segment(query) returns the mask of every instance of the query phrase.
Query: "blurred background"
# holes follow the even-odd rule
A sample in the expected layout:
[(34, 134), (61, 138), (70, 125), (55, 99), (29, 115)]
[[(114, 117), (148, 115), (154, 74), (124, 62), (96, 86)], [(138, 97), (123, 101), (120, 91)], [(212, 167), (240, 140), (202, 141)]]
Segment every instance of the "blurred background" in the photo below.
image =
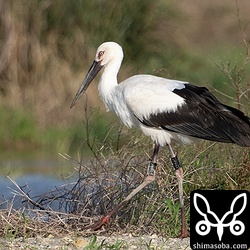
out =
[[(131, 0), (122, 1), (106, 0), (76, 0), (72, 1), (62, 0), (0, 0), (0, 159), (1, 177), (10, 174), (17, 176), (35, 172), (60, 175), (69, 164), (57, 153), (79, 154), (91, 156), (83, 142), (87, 136), (92, 136), (101, 142), (108, 137), (116, 136), (120, 127), (116, 117), (111, 114), (106, 114), (97, 92), (97, 81), (89, 88), (87, 93), (72, 110), (68, 108), (94, 58), (96, 49), (103, 41), (116, 41), (123, 47), (125, 56), (119, 76), (120, 81), (134, 74), (147, 73), (164, 77), (188, 81), (197, 85), (207, 86), (219, 99), (230, 105), (240, 108), (249, 115), (250, 79), (249, 52), (250, 27), (249, 22), (250, 0), (216, 0), (206, 1), (194, 0), (190, 1), (146, 0), (135, 1)], [(86, 122), (89, 118), (92, 131), (86, 131)], [(109, 133), (111, 126), (113, 132)]]

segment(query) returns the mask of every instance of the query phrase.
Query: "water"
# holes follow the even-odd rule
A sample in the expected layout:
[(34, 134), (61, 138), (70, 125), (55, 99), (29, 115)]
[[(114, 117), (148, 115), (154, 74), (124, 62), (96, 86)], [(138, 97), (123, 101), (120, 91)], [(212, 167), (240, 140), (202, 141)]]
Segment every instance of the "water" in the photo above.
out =
[[(33, 175), (25, 175), (16, 179), (15, 181), (18, 185), (18, 186), (22, 187), (25, 192), (28, 193), (31, 198), (38, 197), (43, 194), (64, 184), (64, 181), (43, 175), (35, 174)], [(12, 204), (13, 208), (17, 209), (23, 207), (27, 205), (27, 203), (23, 203), (23, 199), (21, 195), (18, 194), (19, 193), (21, 194), (21, 191), (8, 179), (0, 176), (0, 204), (1, 204), (0, 208), (7, 208), (8, 204)], [(57, 210), (56, 204), (52, 209)]]
[(14, 208), (19, 208), (25, 205), (21, 202), (22, 200), (19, 195), (16, 195), (17, 190), (19, 193), (20, 191), (14, 184), (7, 176), (8, 176), (27, 192), (28, 192), (31, 197), (35, 197), (55, 189), (55, 188), (65, 184), (65, 178), (68, 174), (74, 172), (74, 167), (72, 163), (64, 159), (59, 155), (53, 156), (45, 154), (35, 154), (29, 153), (29, 155), (26, 154), (12, 153), (9, 154), (1, 155), (0, 162), (0, 208), (6, 208), (7, 204), (10, 203), (14, 204)]

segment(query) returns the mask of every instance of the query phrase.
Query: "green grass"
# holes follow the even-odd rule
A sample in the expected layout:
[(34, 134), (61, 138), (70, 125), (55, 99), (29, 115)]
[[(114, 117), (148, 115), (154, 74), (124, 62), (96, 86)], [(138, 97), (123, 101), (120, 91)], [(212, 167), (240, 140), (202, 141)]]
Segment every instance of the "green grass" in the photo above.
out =
[[(232, 3), (226, 7), (202, 3), (199, 18), (209, 27), (214, 27), (214, 20), (232, 18), (230, 29), (234, 30), (233, 34), (225, 29), (227, 35), (219, 44), (213, 38), (212, 33), (207, 41), (195, 42), (191, 41), (203, 36), (203, 29), (196, 35), (192, 19), (180, 6), (169, 1), (153, 1), (143, 0), (139, 2), (133, 0), (116, 2), (109, 0), (104, 3), (98, 0), (90, 1), (54, 1), (45, 6), (38, 0), (31, 1), (21, 0), (11, 4), (5, 3), (5, 14), (3, 20), (7, 19), (0, 28), (1, 44), (7, 48), (6, 54), (11, 56), (13, 51), (18, 51), (18, 55), (9, 57), (0, 82), (1, 95), (0, 110), (0, 139), (2, 143), (0, 148), (45, 148), (49, 150), (71, 152), (77, 150), (82, 140), (89, 140), (87, 143), (102, 142), (105, 138), (110, 125), (110, 116), (101, 111), (93, 117), (96, 121), (86, 130), (86, 124), (80, 121), (87, 121), (84, 111), (85, 107), (69, 109), (69, 106), (78, 87), (93, 59), (97, 46), (104, 41), (113, 40), (120, 43), (123, 47), (125, 55), (119, 78), (124, 79), (133, 74), (146, 73), (158, 75), (169, 78), (188, 81), (194, 84), (207, 86), (221, 100), (230, 105), (237, 106), (238, 96), (244, 93), (240, 99), (244, 112), (249, 113), (249, 105), (248, 76), (250, 72), (249, 64), (244, 65), (244, 61), (249, 61), (249, 53), (244, 45), (248, 38), (244, 32), (244, 25), (248, 20), (237, 13), (239, 20), (235, 20), (236, 6)], [(17, 40), (24, 41), (16, 44), (14, 48), (7, 46), (11, 32), (10, 27), (16, 27)], [(98, 107), (100, 102), (95, 106), (98, 96), (90, 93), (90, 97), (88, 101), (89, 105)], [(208, 21), (202, 13), (211, 10)], [(220, 21), (220, 27), (224, 32), (224, 23)], [(216, 90), (228, 95), (226, 98)], [(241, 91), (237, 94), (239, 83)], [(216, 11), (209, 9), (214, 7)]]
[(109, 122), (104, 115), (100, 114), (98, 110), (94, 111), (91, 118), (88, 118), (88, 124), (80, 119), (79, 122), (70, 126), (51, 125), (41, 129), (33, 114), (24, 110), (14, 109), (0, 109), (0, 139), (1, 141), (0, 150), (4, 151), (8, 150), (12, 151), (17, 150), (22, 150), (41, 149), (42, 151), (65, 152), (77, 151), (81, 147), (85, 155), (89, 155), (92, 151), (83, 143), (85, 140), (94, 147), (98, 146), (98, 143), (101, 143), (105, 140), (114, 140), (114, 131), (108, 139), (107, 137), (107, 132), (115, 126)]
[(3, 142), (2, 147), (6, 142), (7, 144), (11, 141), (14, 142), (13, 144), (21, 142), (26, 143), (31, 143), (34, 141), (37, 134), (37, 129), (35, 120), (33, 116), (22, 110), (10, 109), (5, 109), (1, 108), (0, 111), (1, 118), (0, 121), (0, 140)]
[[(0, 235), (7, 237), (14, 237), (27, 236), (34, 237), (38, 231), (41, 235), (56, 234), (59, 230), (61, 234), (73, 232), (79, 236), (87, 236), (92, 231), (83, 230), (83, 226), (95, 223), (107, 212), (112, 210), (122, 200), (137, 186), (142, 182), (147, 171), (148, 155), (151, 151), (149, 146), (150, 140), (124, 130), (122, 135), (128, 139), (128, 143), (115, 151), (109, 143), (103, 144), (106, 154), (94, 147), (94, 156), (88, 162), (84, 161), (82, 165), (79, 158), (68, 158), (69, 162), (79, 170), (74, 174), (78, 177), (75, 185), (59, 187), (43, 196), (34, 198), (40, 200), (41, 207), (58, 201), (63, 212), (68, 210), (68, 215), (50, 211), (51, 221), (51, 226), (44, 228), (44, 215), (48, 216), (42, 210), (38, 212), (35, 221), (22, 216), (23, 212), (5, 211), (1, 212), (3, 217)], [(109, 234), (126, 233), (133, 232), (137, 235), (154, 233), (166, 237), (174, 237), (180, 233), (180, 206), (178, 198), (178, 187), (176, 178), (169, 159), (168, 149), (161, 149), (158, 159), (156, 181), (145, 188), (133, 198), (115, 215), (110, 219), (110, 223), (105, 226), (105, 232)], [(184, 172), (184, 192), (186, 213), (189, 224), (189, 195), (191, 191), (196, 189), (215, 190), (250, 190), (249, 181), (250, 176), (249, 165), (250, 153), (249, 149), (221, 143), (200, 142), (191, 146), (181, 147), (175, 146), (175, 150), (178, 151), (179, 159), (182, 163)], [(63, 218), (67, 224), (66, 228), (60, 222)], [(94, 237), (90, 246), (97, 246)], [(118, 243), (110, 249), (117, 249)]]
[[(78, 118), (78, 122), (71, 123), (69, 119), (62, 127), (61, 123), (54, 122), (42, 127), (39, 121), (34, 113), (26, 108), (20, 108), (0, 108), (0, 139), (2, 143), (0, 147), (8, 148), (28, 148), (37, 147), (51, 149), (57, 151), (71, 152), (77, 150), (83, 140), (90, 139), (89, 143), (102, 142), (107, 136), (107, 132), (118, 119), (113, 116), (103, 113), (97, 109), (90, 111)], [(244, 59), (242, 50), (230, 48), (230, 56), (227, 49), (221, 51), (220, 56), (214, 52), (210, 54), (210, 58), (204, 59), (204, 54), (194, 55), (189, 54), (184, 56), (184, 58), (173, 58), (172, 62), (174, 66), (178, 64), (178, 73), (176, 70), (176, 78), (183, 80), (188, 79), (192, 83), (206, 86), (221, 100), (227, 104), (237, 107), (236, 101), (237, 95), (236, 87), (229, 82), (229, 74), (236, 82), (239, 77), (241, 80), (241, 92), (247, 91), (247, 77), (250, 73), (250, 67), (246, 66), (243, 72), (240, 72)], [(241, 98), (241, 104), (245, 113), (249, 112), (248, 107), (249, 100), (243, 95)], [(119, 124), (117, 123), (110, 134), (109, 140), (115, 140), (115, 129), (118, 130)], [(91, 120), (91, 124), (86, 124), (87, 120)], [(221, 92), (228, 96), (229, 97), (222, 96)], [(74, 113), (74, 109), (69, 111)], [(86, 146), (84, 150), (88, 150)], [(68, 109), (64, 112), (69, 112)]]
[(84, 246), (83, 250), (97, 250), (106, 249), (115, 250), (124, 249), (123, 247), (126, 243), (123, 241), (118, 241), (113, 244), (109, 244), (105, 242), (105, 240), (104, 239), (101, 243), (97, 243), (97, 235), (96, 237), (95, 235), (91, 237), (89, 244), (85, 247)]

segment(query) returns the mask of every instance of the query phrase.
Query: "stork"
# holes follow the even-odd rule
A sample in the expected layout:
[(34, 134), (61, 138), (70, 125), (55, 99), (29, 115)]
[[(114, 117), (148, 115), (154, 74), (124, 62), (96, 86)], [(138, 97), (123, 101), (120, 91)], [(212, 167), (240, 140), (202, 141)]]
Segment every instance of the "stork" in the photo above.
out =
[(70, 108), (72, 108), (80, 97), (86, 90), (99, 71), (104, 68), (98, 87), (99, 93), (108, 111), (113, 111), (127, 127), (137, 127), (147, 136), (152, 138), (154, 145), (154, 149), (153, 154), (148, 166), (147, 175), (143, 182), (128, 195), (121, 203), (105, 216), (97, 223), (90, 227), (97, 229), (109, 221), (110, 217), (120, 209), (123, 205), (148, 184), (155, 180), (157, 157), (160, 147), (167, 146), (169, 150), (171, 161), (177, 177), (179, 189), (179, 196), (181, 208), (181, 218), (182, 224), (180, 237), (187, 237), (188, 233), (184, 211), (183, 186), (183, 174), (182, 167), (171, 145), (173, 141), (179, 143), (187, 144), (202, 139), (219, 142), (230, 143), (234, 143), (244, 147), (250, 147), (250, 119), (240, 111), (232, 107), (223, 104), (204, 87), (198, 87), (187, 82), (167, 79), (151, 75), (144, 74), (132, 76), (118, 84), (117, 77), (123, 58), (123, 51), (121, 46), (114, 42), (105, 42), (98, 47), (94, 61), (73, 100)]

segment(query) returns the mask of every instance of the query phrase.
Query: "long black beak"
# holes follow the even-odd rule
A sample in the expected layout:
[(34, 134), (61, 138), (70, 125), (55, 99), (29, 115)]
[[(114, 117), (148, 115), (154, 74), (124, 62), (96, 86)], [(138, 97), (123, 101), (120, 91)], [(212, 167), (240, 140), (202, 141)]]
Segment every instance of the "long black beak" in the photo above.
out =
[(89, 70), (82, 83), (82, 84), (79, 89), (77, 93), (70, 106), (71, 109), (75, 104), (77, 101), (81, 96), (87, 89), (90, 84), (101, 69), (102, 69), (103, 65), (101, 65), (101, 61), (97, 62), (99, 61), (94, 60), (94, 61)]

